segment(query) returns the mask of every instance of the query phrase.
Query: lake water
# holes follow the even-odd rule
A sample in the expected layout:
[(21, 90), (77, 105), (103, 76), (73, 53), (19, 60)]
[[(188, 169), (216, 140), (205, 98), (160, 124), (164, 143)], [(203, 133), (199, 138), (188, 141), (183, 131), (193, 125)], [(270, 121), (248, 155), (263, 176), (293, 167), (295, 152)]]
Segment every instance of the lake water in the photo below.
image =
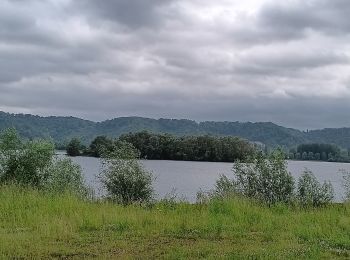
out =
[[(191, 202), (195, 202), (197, 193), (200, 189), (207, 191), (213, 188), (217, 179), (222, 174), (233, 176), (231, 171), (233, 164), (231, 163), (199, 162), (171, 161), (147, 161), (141, 160), (146, 169), (153, 172), (155, 179), (153, 184), (158, 198), (161, 198), (174, 191), (180, 197), (185, 198)], [(330, 181), (335, 189), (336, 201), (342, 201), (344, 194), (344, 190), (342, 186), (342, 173), (338, 170), (342, 169), (350, 171), (350, 164), (306, 161), (288, 161), (288, 169), (296, 179), (298, 178), (306, 168), (312, 171), (319, 181)], [(73, 161), (81, 165), (86, 181), (95, 191), (97, 195), (103, 194), (99, 180), (96, 176), (100, 172), (101, 166), (99, 158), (83, 157), (73, 157)]]

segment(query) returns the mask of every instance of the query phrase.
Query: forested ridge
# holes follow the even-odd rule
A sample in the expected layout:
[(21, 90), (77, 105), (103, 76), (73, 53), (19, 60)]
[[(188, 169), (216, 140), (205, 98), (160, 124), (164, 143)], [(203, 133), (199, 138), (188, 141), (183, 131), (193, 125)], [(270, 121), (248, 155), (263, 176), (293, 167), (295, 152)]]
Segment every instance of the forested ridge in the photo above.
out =
[(276, 146), (291, 147), (306, 143), (324, 143), (335, 144), (344, 148), (350, 148), (350, 128), (328, 129), (310, 131), (306, 132), (295, 129), (283, 127), (270, 122), (261, 122), (257, 123), (245, 122), (216, 122), (212, 121), (200, 122), (184, 119), (154, 119), (138, 117), (121, 117), (100, 122), (95, 122), (73, 117), (59, 117), (53, 116), (47, 117), (43, 117), (26, 114), (13, 114), (0, 112), (0, 130), (12, 127), (16, 128), (21, 136), (28, 139), (41, 138), (52, 138), (56, 144), (63, 146), (67, 144), (72, 138), (77, 137), (86, 145), (90, 143), (95, 137), (104, 135), (110, 137), (116, 137), (131, 132), (139, 132), (145, 130), (156, 133), (167, 133), (179, 136), (190, 135), (196, 136), (203, 135), (232, 136), (237, 136), (255, 142), (260, 142), (270, 147), (278, 147)]

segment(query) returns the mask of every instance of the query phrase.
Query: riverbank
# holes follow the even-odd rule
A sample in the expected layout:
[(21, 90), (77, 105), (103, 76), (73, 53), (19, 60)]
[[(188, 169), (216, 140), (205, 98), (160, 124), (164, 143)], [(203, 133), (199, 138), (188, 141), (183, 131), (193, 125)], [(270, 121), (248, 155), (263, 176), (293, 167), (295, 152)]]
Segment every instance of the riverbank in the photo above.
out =
[(214, 201), (206, 205), (192, 205), (184, 203), (159, 203), (149, 209), (136, 206), (123, 207), (107, 203), (91, 202), (82, 201), (71, 195), (49, 195), (30, 190), (11, 187), (1, 187), (0, 192), (0, 258), (122, 258), (218, 258), (222, 257), (233, 258), (296, 258), (346, 258), (350, 256), (350, 205), (335, 204), (325, 208), (307, 210), (283, 206), (265, 207), (246, 200)]

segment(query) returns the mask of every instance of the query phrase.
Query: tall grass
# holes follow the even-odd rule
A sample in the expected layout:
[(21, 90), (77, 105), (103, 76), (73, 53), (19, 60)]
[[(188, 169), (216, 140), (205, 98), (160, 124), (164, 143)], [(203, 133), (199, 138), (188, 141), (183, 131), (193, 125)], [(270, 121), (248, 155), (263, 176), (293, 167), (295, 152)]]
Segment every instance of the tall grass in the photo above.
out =
[(350, 206), (345, 204), (333, 205), (316, 209), (306, 209), (292, 208), (285, 205), (277, 205), (266, 207), (245, 199), (215, 200), (206, 205), (192, 205), (185, 203), (170, 204), (166, 203), (159, 203), (149, 208), (131, 205), (126, 207), (110, 204), (106, 202), (94, 202), (84, 201), (68, 193), (57, 195), (40, 192), (32, 189), (5, 186), (0, 188), (0, 258), (90, 258), (94, 257), (105, 258), (129, 257), (144, 258), (221, 258), (256, 258), (277, 259), (288, 258), (350, 258)]

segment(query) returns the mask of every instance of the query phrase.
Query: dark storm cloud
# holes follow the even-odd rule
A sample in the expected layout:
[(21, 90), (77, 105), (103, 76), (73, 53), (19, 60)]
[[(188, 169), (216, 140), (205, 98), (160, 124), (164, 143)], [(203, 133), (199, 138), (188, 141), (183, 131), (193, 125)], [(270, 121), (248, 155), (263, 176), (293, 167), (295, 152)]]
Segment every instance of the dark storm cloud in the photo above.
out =
[(350, 11), (350, 2), (343, 0), (274, 1), (270, 0), (215, 0), (104, 0), (57, 0), (39, 1), (5, 0), (0, 3), (0, 110), (48, 115), (72, 115), (97, 120), (118, 116), (136, 116), (187, 118), (200, 120), (259, 121), (271, 121), (295, 127), (310, 128), (328, 126), (350, 126), (350, 122), (346, 121), (350, 94), (350, 48), (349, 39), (350, 21), (347, 16)]

